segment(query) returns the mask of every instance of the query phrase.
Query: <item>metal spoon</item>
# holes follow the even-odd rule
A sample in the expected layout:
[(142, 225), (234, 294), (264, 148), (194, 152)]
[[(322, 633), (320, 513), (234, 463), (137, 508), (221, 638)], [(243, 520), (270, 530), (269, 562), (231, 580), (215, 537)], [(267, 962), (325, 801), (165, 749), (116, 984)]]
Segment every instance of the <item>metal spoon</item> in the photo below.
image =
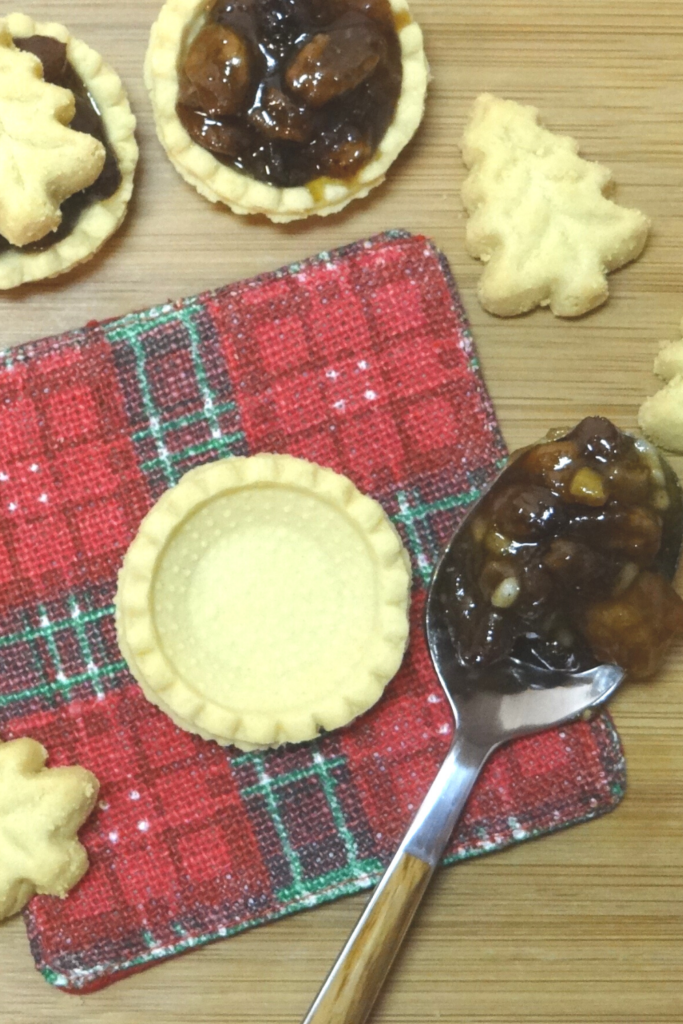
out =
[[(474, 511), (474, 507), (450, 540), (435, 569), (429, 589), (426, 608), (426, 633), (431, 658), (455, 720), (454, 740), (437, 775), (402, 842), (302, 1024), (363, 1024), (367, 1019), (418, 906), (481, 769), (493, 751), (508, 740), (558, 725), (606, 701), (617, 690), (625, 671), (613, 664), (598, 665), (588, 671), (572, 674), (540, 668), (527, 663), (517, 663), (512, 669), (518, 683), (526, 688), (510, 694), (510, 667), (501, 673), (496, 665), (480, 671), (481, 686), (473, 686), (472, 668), (465, 672), (454, 654), (439, 593), (444, 584), (452, 550)], [(663, 462), (667, 482), (675, 500), (674, 530), (669, 529), (660, 553), (659, 570), (673, 579), (683, 538), (683, 507), (679, 483), (672, 470)]]

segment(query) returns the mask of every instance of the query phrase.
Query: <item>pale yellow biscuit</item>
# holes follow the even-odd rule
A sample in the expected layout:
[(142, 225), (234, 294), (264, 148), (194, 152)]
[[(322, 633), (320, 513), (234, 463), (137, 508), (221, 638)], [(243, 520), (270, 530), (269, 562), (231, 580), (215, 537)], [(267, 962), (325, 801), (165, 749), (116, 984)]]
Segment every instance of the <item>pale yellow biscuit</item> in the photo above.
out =
[[(109, 142), (116, 156), (121, 176), (119, 187), (109, 198), (94, 203), (84, 210), (73, 229), (67, 236), (45, 250), (32, 252), (13, 247), (0, 253), (0, 289), (10, 289), (23, 283), (54, 277), (91, 258), (117, 229), (124, 219), (132, 191), (134, 173), (138, 157), (138, 149), (134, 134), (135, 120), (119, 77), (103, 60), (101, 56), (80, 40), (74, 38), (63, 25), (52, 23), (37, 23), (24, 14), (11, 14), (0, 20), (0, 37), (17, 39), (37, 35), (50, 36), (66, 44), (68, 61), (86, 86), (100, 113)], [(71, 95), (68, 91), (42, 82), (42, 87)], [(77, 135), (86, 140), (91, 137), (65, 128), (72, 135)], [(36, 59), (24, 54), (31, 62)]]
[(16, 914), (35, 893), (64, 897), (88, 870), (87, 852), (77, 839), (77, 832), (94, 807), (99, 789), (98, 781), (92, 773), (78, 766), (49, 769), (45, 767), (47, 753), (40, 743), (27, 737), (0, 744), (0, 919)]
[[(669, 451), (683, 453), (683, 338), (675, 341), (662, 343), (654, 364), (654, 373), (666, 382), (666, 386), (644, 401), (639, 411), (638, 422), (641, 429), (650, 440)], [(683, 322), (680, 328), (683, 334)]]
[(207, 738), (247, 748), (303, 741), (346, 724), (377, 701), (401, 663), (408, 635), (409, 561), (396, 532), (378, 503), (359, 492), (348, 478), (309, 462), (284, 455), (261, 454), (250, 458), (225, 459), (193, 470), (159, 500), (143, 522), (125, 558), (116, 595), (117, 628), (121, 650), (143, 692), (180, 726)]
[(402, 63), (402, 86), (394, 116), (371, 161), (352, 179), (318, 179), (305, 186), (284, 188), (256, 180), (222, 163), (191, 139), (177, 116), (178, 69), (187, 47), (204, 23), (207, 9), (206, 0), (167, 0), (152, 28), (145, 64), (145, 81), (151, 97), (158, 137), (174, 166), (184, 179), (212, 202), (223, 202), (237, 214), (263, 214), (275, 222), (288, 222), (315, 214), (323, 216), (337, 212), (355, 198), (362, 198), (383, 181), (390, 166), (417, 130), (423, 115), (429, 73), (420, 28), (410, 17), (406, 0), (389, 0), (397, 21)]
[(576, 317), (602, 304), (608, 298), (607, 274), (637, 257), (644, 247), (650, 224), (640, 211), (621, 207), (603, 195), (612, 180), (608, 168), (578, 157), (578, 143), (570, 137), (555, 135), (538, 124), (538, 109), (485, 94), (477, 98), (461, 143), (464, 162), (470, 172), (461, 190), (468, 219), (465, 241), (470, 254), (486, 263), (477, 292), (485, 310), (500, 316), (518, 315), (539, 306), (548, 306), (556, 316)]

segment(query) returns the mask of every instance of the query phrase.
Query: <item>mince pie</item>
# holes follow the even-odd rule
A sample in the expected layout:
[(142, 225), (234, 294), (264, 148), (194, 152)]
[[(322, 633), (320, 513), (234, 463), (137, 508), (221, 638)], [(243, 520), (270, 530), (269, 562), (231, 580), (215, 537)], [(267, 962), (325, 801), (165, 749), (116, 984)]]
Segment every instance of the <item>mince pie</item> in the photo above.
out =
[(214, 0), (167, 0), (152, 30), (145, 71), (160, 139), (177, 171), (211, 201), (222, 201), (238, 213), (261, 213), (278, 222), (338, 211), (354, 198), (363, 196), (384, 179), (387, 169), (417, 129), (423, 113), (428, 74), (421, 32), (410, 16), (405, 0)]
[(12, 14), (0, 20), (0, 289), (58, 275), (91, 257), (121, 224), (130, 198), (138, 152), (134, 136), (135, 121), (119, 78), (99, 55), (57, 23), (38, 24), (23, 14)]

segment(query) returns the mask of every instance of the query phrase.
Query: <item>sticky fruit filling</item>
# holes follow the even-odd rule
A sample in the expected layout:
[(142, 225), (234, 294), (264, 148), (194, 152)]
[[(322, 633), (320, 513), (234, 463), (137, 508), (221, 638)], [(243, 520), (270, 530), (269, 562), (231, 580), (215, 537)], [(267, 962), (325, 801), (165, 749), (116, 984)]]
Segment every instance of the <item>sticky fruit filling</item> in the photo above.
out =
[[(579, 672), (601, 662), (618, 664), (634, 677), (649, 677), (657, 670), (674, 636), (683, 631), (683, 602), (670, 584), (680, 539), (681, 494), (677, 482), (651, 445), (623, 433), (603, 417), (584, 419), (574, 430), (518, 452), (477, 506), (446, 558), (445, 582), (438, 596), (445, 607), (450, 635), (460, 665), (478, 669), (492, 664), (530, 663), (542, 668)], [(512, 671), (509, 679), (524, 681)]]
[(395, 17), (388, 0), (217, 0), (185, 53), (179, 71), (178, 117), (192, 139), (222, 162), (259, 181), (282, 187), (300, 187), (321, 178), (352, 179), (373, 157), (392, 120), (402, 85), (401, 53)]

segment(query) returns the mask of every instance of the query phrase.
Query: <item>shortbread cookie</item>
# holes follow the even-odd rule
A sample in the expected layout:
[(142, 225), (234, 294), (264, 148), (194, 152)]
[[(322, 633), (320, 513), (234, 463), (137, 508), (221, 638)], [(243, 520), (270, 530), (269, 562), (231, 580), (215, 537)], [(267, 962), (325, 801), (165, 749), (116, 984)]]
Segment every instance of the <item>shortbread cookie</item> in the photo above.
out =
[(146, 696), (183, 728), (218, 742), (248, 748), (312, 739), (319, 731), (340, 728), (376, 702), (401, 663), (408, 635), (409, 560), (396, 531), (377, 502), (361, 494), (347, 478), (310, 462), (284, 455), (262, 454), (221, 460), (192, 470), (160, 499), (144, 520), (124, 559), (116, 599), (118, 637), (122, 653)]
[(0, 920), (17, 913), (35, 893), (64, 897), (84, 875), (88, 867), (87, 853), (77, 838), (77, 832), (93, 809), (100, 785), (92, 773), (78, 766), (49, 769), (45, 767), (47, 751), (36, 741), (27, 737), (0, 744)]
[[(661, 447), (672, 452), (683, 453), (683, 338), (676, 341), (663, 342), (654, 364), (654, 373), (666, 382), (666, 386), (644, 401), (639, 411), (638, 422), (641, 429), (648, 438)], [(683, 321), (680, 329), (683, 334)]]
[(11, 288), (23, 283), (53, 277), (92, 257), (123, 221), (130, 197), (138, 152), (134, 136), (135, 120), (118, 76), (93, 49), (71, 36), (65, 27), (54, 23), (36, 23), (26, 15), (12, 14), (0, 20), (0, 235), (0, 288)]
[(600, 305), (608, 298), (607, 274), (636, 258), (643, 249), (651, 223), (639, 210), (622, 208), (604, 195), (612, 179), (608, 168), (578, 157), (578, 143), (570, 137), (555, 135), (538, 124), (538, 109), (485, 94), (477, 98), (462, 140), (463, 159), (470, 172), (461, 190), (468, 217), (466, 242), (469, 253), (487, 264), (479, 282), (478, 295), (484, 309), (499, 316), (515, 316), (539, 306), (548, 306), (557, 317), (576, 317)]
[(325, 0), (292, 0), (285, 11), (275, 0), (256, 0), (248, 5), (206, 0), (167, 0), (153, 26), (145, 66), (145, 80), (150, 92), (159, 139), (178, 172), (204, 196), (227, 204), (234, 212), (262, 214), (277, 222), (334, 213), (382, 182), (391, 164), (416, 131), (423, 114), (428, 75), (421, 30), (411, 17), (405, 0)]

